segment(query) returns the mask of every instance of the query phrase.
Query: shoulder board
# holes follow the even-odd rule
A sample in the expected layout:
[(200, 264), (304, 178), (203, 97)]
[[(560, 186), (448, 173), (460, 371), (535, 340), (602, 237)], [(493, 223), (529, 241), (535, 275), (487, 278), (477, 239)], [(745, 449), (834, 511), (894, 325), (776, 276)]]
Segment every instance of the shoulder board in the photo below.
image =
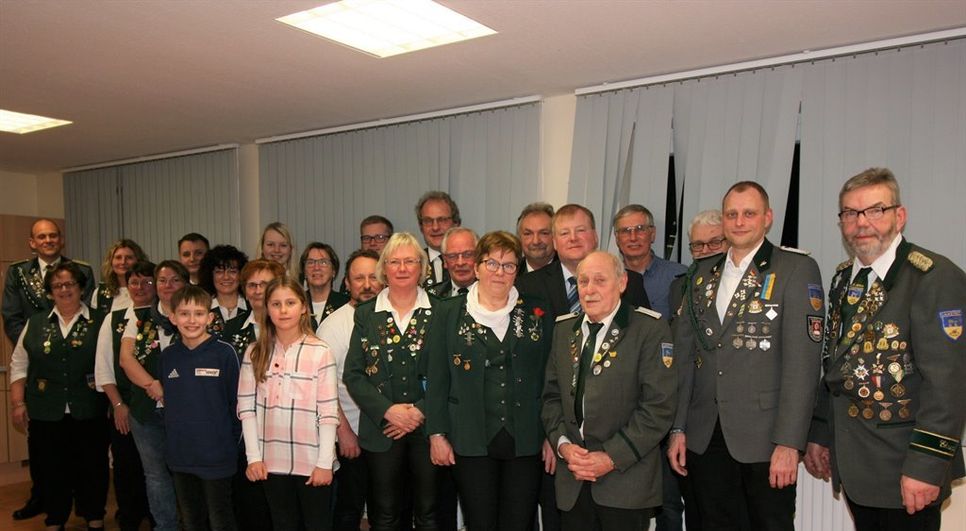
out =
[(561, 315), (556, 317), (555, 322), (560, 322), (571, 319), (576, 317), (580, 314), (576, 312), (572, 312), (567, 314)]
[(912, 251), (907, 256), (907, 260), (916, 268), (924, 272), (930, 271), (934, 265), (934, 261), (929, 257), (918, 251)]
[(836, 272), (839, 272), (844, 270), (852, 266), (853, 262), (851, 258), (848, 260), (844, 261), (839, 264), (836, 267)]
[(782, 250), (802, 255), (806, 256), (810, 255), (810, 251), (784, 246), (783, 246), (778, 247)]
[(655, 319), (659, 319), (663, 316), (661, 313), (653, 310), (642, 307), (636, 307), (635, 311), (642, 314), (647, 315)]
[(18, 266), (26, 264), (32, 261), (34, 259), (26, 259), (18, 261), (12, 263), (11, 266)]

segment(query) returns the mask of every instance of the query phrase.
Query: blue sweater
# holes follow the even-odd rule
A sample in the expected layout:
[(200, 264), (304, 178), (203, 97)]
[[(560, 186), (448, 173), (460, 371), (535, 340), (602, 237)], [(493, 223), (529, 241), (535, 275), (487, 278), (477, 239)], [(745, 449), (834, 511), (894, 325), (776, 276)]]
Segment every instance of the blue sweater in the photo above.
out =
[(164, 421), (166, 433), (166, 458), (169, 468), (173, 471), (193, 474), (203, 479), (220, 479), (235, 475), (241, 429), (236, 413), (239, 362), (233, 347), (212, 336), (194, 349), (189, 349), (179, 340), (161, 353), (161, 380), (164, 390)]

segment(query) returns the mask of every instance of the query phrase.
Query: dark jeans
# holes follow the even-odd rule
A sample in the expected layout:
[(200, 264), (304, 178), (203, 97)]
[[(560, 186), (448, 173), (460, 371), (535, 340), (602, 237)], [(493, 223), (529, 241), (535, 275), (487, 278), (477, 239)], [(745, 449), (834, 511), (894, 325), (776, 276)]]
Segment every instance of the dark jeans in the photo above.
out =
[(563, 511), (561, 515), (562, 531), (640, 531), (648, 529), (650, 517), (654, 514), (654, 509), (622, 509), (603, 506), (596, 503), (593, 499), (590, 482), (584, 482), (577, 500), (573, 508), (569, 511)]
[(536, 510), (540, 484), (543, 475), (542, 462), (539, 455), (507, 459), (457, 456), (453, 472), (464, 512), (465, 522), (468, 531), (527, 531), (531, 530)]
[(331, 531), (332, 527), (331, 501), (332, 489), (331, 485), (315, 487), (306, 484), (308, 477), (304, 476), (269, 474), (264, 486), (271, 514), (273, 529), (277, 531), (299, 531), (303, 529), (314, 531)]
[(794, 531), (794, 519), (796, 486), (792, 485), (781, 489), (772, 488), (769, 484), (769, 462), (751, 463), (740, 463), (730, 455), (719, 425), (717, 425), (705, 454), (687, 453), (688, 469), (701, 515), (702, 529), (706, 531), (739, 530), (745, 528), (742, 524), (743, 514), (747, 515), (751, 529), (765, 531)]
[[(683, 520), (682, 516), (685, 508), (679, 488), (676, 476), (671, 469), (666, 454), (667, 447), (665, 439), (661, 446), (661, 463), (663, 498), (662, 506), (655, 518), (657, 531), (681, 531), (683, 526)], [(696, 531), (697, 527), (693, 528), (689, 524), (688, 531)]]
[(412, 492), (415, 527), (418, 531), (434, 531), (438, 529), (436, 518), (437, 492), (437, 467), (430, 462), (428, 440), (423, 434), (411, 433), (401, 439), (395, 440), (386, 452), (365, 452), (369, 476), (368, 514), (371, 531), (396, 531), (400, 522), (400, 516), (404, 508), (404, 493)]
[(121, 434), (114, 426), (110, 420), (111, 454), (113, 458), (113, 475), (115, 495), (118, 508), (118, 525), (122, 531), (136, 531), (143, 520), (150, 517), (150, 512), (145, 485), (145, 476), (132, 433)]
[(174, 472), (173, 477), (178, 505), (185, 531), (236, 531), (237, 527), (233, 510), (231, 489), (232, 477), (209, 480), (203, 479), (193, 474), (178, 472)]
[(109, 480), (108, 462), (109, 430), (107, 417), (82, 420), (77, 420), (66, 414), (60, 421), (29, 420), (29, 429), (32, 437), (36, 438), (36, 454), (32, 457), (37, 460), (41, 470), (44, 506), (47, 515), (45, 525), (56, 526), (65, 524), (70, 516), (72, 505), (76, 504), (76, 513), (86, 520), (103, 520)]
[(854, 521), (856, 531), (939, 531), (941, 523), (941, 503), (935, 503), (926, 507), (910, 516), (905, 509), (868, 507), (857, 504), (846, 496), (847, 502)]
[(243, 444), (239, 449), (238, 470), (233, 478), (232, 487), (232, 495), (236, 522), (240, 531), (272, 531), (272, 522), (268, 503), (265, 492), (265, 481), (250, 482), (245, 474), (247, 466), (247, 460)]
[(333, 522), (335, 531), (359, 531), (366, 501), (367, 479), (368, 473), (364, 454), (354, 459), (339, 457), (340, 467), (335, 474), (335, 494)]

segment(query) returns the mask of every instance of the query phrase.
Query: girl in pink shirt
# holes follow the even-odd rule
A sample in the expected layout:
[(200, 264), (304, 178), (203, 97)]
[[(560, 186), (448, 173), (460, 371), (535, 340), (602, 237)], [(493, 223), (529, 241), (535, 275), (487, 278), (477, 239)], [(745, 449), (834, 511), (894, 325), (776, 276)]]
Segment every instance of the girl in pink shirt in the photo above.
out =
[(266, 311), (261, 319), (259, 339), (246, 350), (241, 369), (238, 394), (238, 415), (242, 423), (248, 463), (246, 474), (250, 481), (265, 481), (265, 490), (275, 531), (328, 528), (331, 523), (330, 503), (333, 472), (337, 465), (335, 454), (335, 436), (338, 419), (336, 365), (328, 346), (314, 335), (311, 329), (305, 296), (296, 280), (285, 277), (272, 280), (265, 290)]

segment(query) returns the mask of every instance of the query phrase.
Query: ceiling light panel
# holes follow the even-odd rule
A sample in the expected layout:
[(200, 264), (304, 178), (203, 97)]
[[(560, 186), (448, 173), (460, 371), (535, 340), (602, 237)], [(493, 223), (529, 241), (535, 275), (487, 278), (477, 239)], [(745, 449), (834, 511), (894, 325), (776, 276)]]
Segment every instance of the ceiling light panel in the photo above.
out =
[(0, 109), (0, 131), (21, 134), (33, 132), (54, 127), (71, 124), (71, 121), (62, 120), (36, 115), (21, 113)]
[(428, 0), (344, 0), (279, 18), (278, 21), (381, 58), (494, 34), (496, 31), (435, 2)]

